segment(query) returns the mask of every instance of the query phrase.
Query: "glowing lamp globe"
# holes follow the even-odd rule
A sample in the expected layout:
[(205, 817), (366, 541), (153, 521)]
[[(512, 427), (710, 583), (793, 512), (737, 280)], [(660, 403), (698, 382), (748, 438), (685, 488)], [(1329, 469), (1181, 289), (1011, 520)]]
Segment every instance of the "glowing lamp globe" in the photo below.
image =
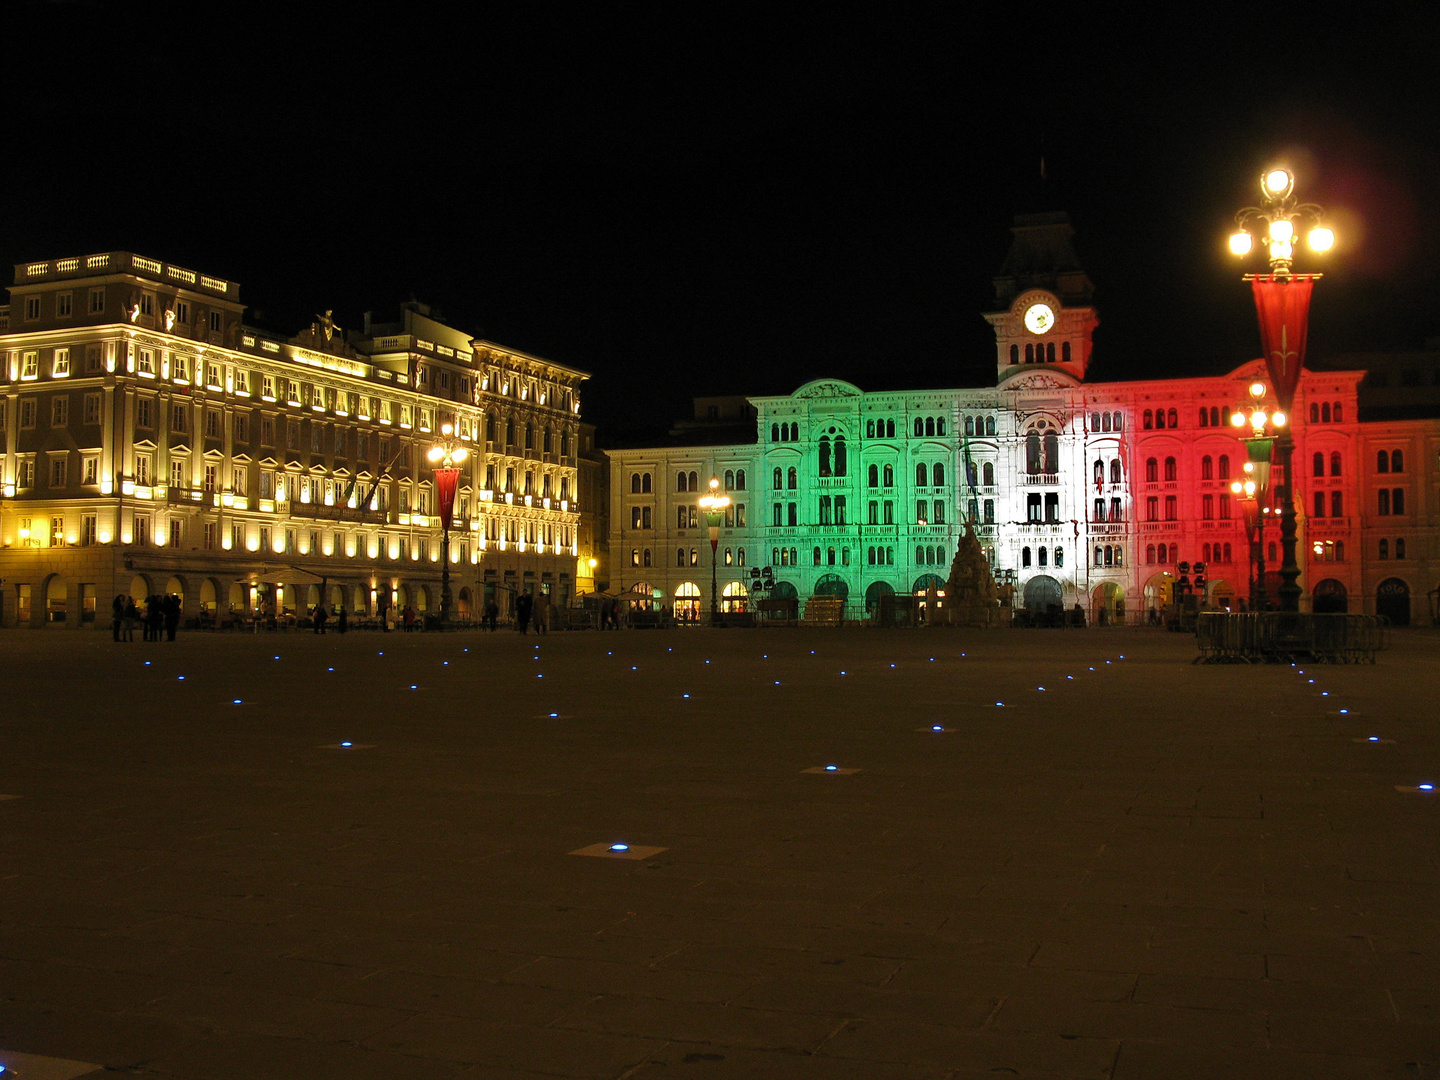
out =
[(1335, 233), (1327, 227), (1320, 227), (1312, 230), (1308, 235), (1308, 242), (1312, 250), (1319, 252), (1329, 251), (1333, 248), (1335, 241)]
[(1230, 251), (1237, 256), (1242, 256), (1250, 253), (1253, 246), (1253, 239), (1248, 232), (1241, 231), (1232, 234), (1229, 240)]
[(1284, 196), (1292, 188), (1294, 180), (1292, 175), (1286, 169), (1275, 169), (1267, 172), (1262, 179), (1263, 186), (1267, 194), (1273, 196)]

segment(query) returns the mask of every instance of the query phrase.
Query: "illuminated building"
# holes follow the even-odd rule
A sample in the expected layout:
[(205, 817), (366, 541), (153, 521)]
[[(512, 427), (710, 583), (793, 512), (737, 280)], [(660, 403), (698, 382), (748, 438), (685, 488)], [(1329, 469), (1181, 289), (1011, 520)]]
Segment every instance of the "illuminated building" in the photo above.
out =
[(9, 308), (0, 308), (0, 431), (3, 436), (0, 571), (5, 583), (0, 622), (7, 626), (107, 624), (116, 594), (180, 593), (186, 618), (225, 623), (254, 613), (281, 618), (324, 602), (364, 617), (384, 605), (438, 611), (442, 533), (426, 451), (447, 422), (472, 449), (460, 478), (451, 529), (452, 617), (464, 619), (492, 594), (504, 609), (517, 589), (549, 594), (566, 604), (575, 586), (581, 517), (576, 494), (582, 372), (460, 333), (414, 302), (404, 306), (397, 322), (345, 334), (326, 313), (293, 339), (246, 327), (237, 284), (125, 251), (17, 265)]
[[(714, 476), (733, 501), (718, 546), (718, 576), (731, 610), (746, 601), (753, 567), (770, 567), (778, 596), (842, 596), (850, 619), (864, 616), (884, 593), (924, 594), (943, 585), (966, 522), (972, 523), (995, 572), (1016, 585), (1014, 606), (1036, 610), (1079, 605), (1091, 620), (1136, 621), (1171, 605), (1180, 563), (1205, 563), (1204, 602), (1239, 609), (1250, 596), (1252, 566), (1245, 508), (1230, 489), (1248, 459), (1243, 435), (1230, 421), (1266, 368), (1256, 359), (1222, 376), (1100, 383), (1086, 380), (1097, 313), (1063, 213), (1018, 217), (1011, 251), (996, 278), (996, 307), (984, 316), (996, 332), (996, 383), (977, 389), (866, 391), (842, 380), (818, 379), (787, 395), (748, 398), (755, 428), (743, 438), (703, 439), (703, 416), (674, 433), (692, 444), (611, 451), (611, 589), (635, 590), (681, 612), (701, 611), (711, 567), (698, 498)], [(1362, 370), (1305, 371), (1292, 419), (1304, 606), (1390, 615), (1396, 622), (1429, 617), (1425, 598), (1440, 580), (1440, 507), (1435, 506), (1440, 423), (1429, 418), (1360, 420)], [(1268, 596), (1277, 596), (1279, 528), (1266, 533)]]

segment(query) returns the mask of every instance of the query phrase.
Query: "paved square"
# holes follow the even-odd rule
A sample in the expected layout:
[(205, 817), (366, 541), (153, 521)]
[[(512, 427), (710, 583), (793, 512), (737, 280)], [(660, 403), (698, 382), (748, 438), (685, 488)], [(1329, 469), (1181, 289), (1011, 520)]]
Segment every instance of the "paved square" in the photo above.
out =
[[(1440, 1078), (1440, 801), (1435, 797), (1439, 636), (1399, 633), (1376, 667), (1192, 667), (1193, 640), (1154, 631), (688, 631), (561, 635), (184, 635), (175, 644), (114, 644), (103, 634), (5, 633), (0, 801), (0, 1050), (104, 1066), (119, 1075), (187, 1080), (513, 1078), (1254, 1078)], [(660, 852), (640, 859), (571, 857), (616, 844)]]

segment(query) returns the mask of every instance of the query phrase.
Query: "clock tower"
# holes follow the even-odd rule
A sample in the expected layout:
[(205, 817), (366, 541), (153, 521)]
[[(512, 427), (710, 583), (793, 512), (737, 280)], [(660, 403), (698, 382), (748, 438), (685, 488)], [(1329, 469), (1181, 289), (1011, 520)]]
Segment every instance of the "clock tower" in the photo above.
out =
[(1077, 383), (1084, 380), (1098, 318), (1091, 302), (1094, 286), (1080, 265), (1072, 244), (1073, 230), (1068, 215), (1061, 212), (1016, 215), (1011, 250), (994, 280), (997, 310), (984, 316), (994, 329), (997, 343), (997, 386), (1040, 371)]

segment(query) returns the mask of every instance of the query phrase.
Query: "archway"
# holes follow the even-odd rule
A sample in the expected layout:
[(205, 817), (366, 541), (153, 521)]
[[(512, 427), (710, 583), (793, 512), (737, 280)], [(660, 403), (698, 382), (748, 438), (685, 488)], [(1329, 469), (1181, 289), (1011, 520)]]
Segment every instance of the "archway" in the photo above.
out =
[(1343, 583), (1332, 577), (1317, 582), (1312, 591), (1312, 610), (1316, 613), (1348, 613), (1348, 591)]
[(1092, 605), (1091, 616), (1094, 623), (1100, 625), (1123, 623), (1125, 607), (1125, 590), (1120, 584), (1113, 582), (1102, 582), (1092, 590)]
[(218, 597), (219, 589), (218, 584), (213, 578), (205, 578), (201, 580), (200, 591), (200, 607), (202, 612), (207, 615), (213, 617), (216, 613), (218, 605)]
[(727, 613), (740, 613), (748, 610), (748, 591), (745, 585), (737, 580), (725, 584), (722, 591), (721, 610)]
[(874, 615), (882, 602), (882, 597), (894, 595), (894, 588), (886, 581), (874, 581), (867, 588), (865, 594), (865, 604), (867, 613)]
[(942, 607), (945, 593), (945, 581), (935, 574), (927, 573), (918, 577), (913, 584), (912, 591), (916, 598), (916, 611), (918, 616), (927, 622), (933, 617), (929, 609), (931, 595), (933, 590), (936, 611)]
[(311, 612), (322, 603), (319, 586), (316, 584), (310, 584), (306, 590), (306, 597), (304, 607), (304, 613)]
[(682, 582), (677, 588), (675, 592), (673, 613), (676, 620), (683, 622), (698, 622), (700, 615), (700, 590), (694, 582)]
[(456, 601), (456, 605), (457, 617), (462, 621), (469, 621), (472, 613), (471, 592), (468, 587), (462, 587), (459, 591)]
[(794, 585), (787, 581), (777, 581), (771, 592), (771, 599), (798, 599), (798, 591)]
[(429, 611), (430, 605), (430, 586), (421, 585), (416, 587), (415, 594), (416, 592), (414, 605), (418, 615), (422, 615)]
[(1207, 586), (1208, 602), (1211, 607), (1232, 611), (1236, 609), (1236, 587), (1231, 583), (1224, 579), (1211, 581)]
[(137, 574), (132, 578), (129, 588), (129, 595), (136, 601), (137, 605), (143, 606), (144, 602), (152, 593), (152, 587), (151, 582), (147, 575)]
[(1376, 614), (1385, 617), (1395, 626), (1408, 626), (1410, 622), (1410, 592), (1408, 584), (1400, 578), (1390, 578), (1381, 582), (1377, 589)]
[(1062, 587), (1056, 579), (1047, 575), (1035, 575), (1026, 582), (1023, 591), (1023, 606), (1027, 611), (1038, 612), (1045, 612), (1054, 607), (1063, 607), (1064, 596)]
[(68, 611), (68, 587), (64, 579), (58, 574), (47, 577), (44, 589), (46, 624), (62, 624), (66, 622)]
[(836, 574), (827, 574), (818, 581), (814, 588), (813, 595), (834, 597), (843, 601), (848, 600), (848, 584)]
[(171, 576), (166, 583), (165, 590), (166, 595), (173, 594), (180, 598), (183, 607), (186, 590), (186, 584), (184, 580), (177, 576)]
[(1144, 604), (1147, 614), (1157, 619), (1159, 612), (1173, 603), (1173, 591), (1175, 580), (1169, 572), (1154, 574), (1144, 585)]

